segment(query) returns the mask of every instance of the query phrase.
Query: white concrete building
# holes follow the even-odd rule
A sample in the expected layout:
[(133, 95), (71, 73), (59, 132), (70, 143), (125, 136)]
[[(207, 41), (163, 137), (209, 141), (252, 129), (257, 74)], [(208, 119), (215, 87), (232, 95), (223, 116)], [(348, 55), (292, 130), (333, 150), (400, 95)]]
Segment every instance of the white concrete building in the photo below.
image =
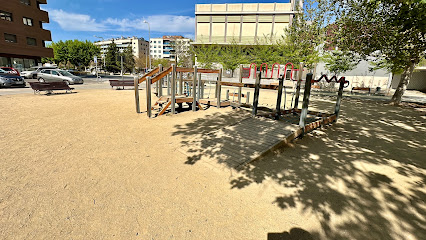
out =
[(105, 57), (108, 46), (114, 41), (114, 42), (121, 53), (122, 52), (130, 45), (132, 47), (134, 57), (145, 56), (147, 55), (148, 47), (148, 41), (147, 41), (143, 38), (132, 37), (128, 37), (126, 38), (122, 37), (120, 38), (110, 39), (96, 42), (93, 44), (100, 46), (101, 50), (101, 57), (103, 58)]
[(181, 36), (164, 36), (161, 38), (150, 38), (150, 54), (152, 58), (161, 59), (161, 58), (168, 59), (172, 61), (178, 60), (179, 52), (189, 52), (189, 50), (191, 39), (185, 38)]

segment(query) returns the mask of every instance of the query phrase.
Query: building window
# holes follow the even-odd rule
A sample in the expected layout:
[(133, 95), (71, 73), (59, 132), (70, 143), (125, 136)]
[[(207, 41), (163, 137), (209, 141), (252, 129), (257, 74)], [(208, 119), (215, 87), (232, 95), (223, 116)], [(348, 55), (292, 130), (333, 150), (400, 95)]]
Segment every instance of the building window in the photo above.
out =
[(33, 19), (25, 17), (23, 17), (23, 23), (28, 26), (33, 26)]
[(37, 42), (35, 38), (33, 38), (27, 37), (27, 45), (36, 46), (37, 46)]
[(16, 35), (4, 33), (4, 37), (6, 42), (15, 43), (17, 43), (17, 40)]
[(20, 0), (20, 2), (26, 5), (31, 5), (31, 1), (29, 0)]
[(7, 21), (13, 21), (12, 17), (12, 13), (7, 12), (3, 11), (0, 11), (0, 18)]

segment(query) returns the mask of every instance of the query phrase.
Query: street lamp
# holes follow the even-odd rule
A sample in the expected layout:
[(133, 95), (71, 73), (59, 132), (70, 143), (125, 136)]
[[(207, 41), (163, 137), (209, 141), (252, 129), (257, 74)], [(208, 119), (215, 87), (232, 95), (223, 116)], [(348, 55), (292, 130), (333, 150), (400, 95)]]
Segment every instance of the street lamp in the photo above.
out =
[(148, 23), (145, 19), (143, 22), (147, 24), (148, 24), (149, 32), (149, 37), (148, 46), (149, 60), (149, 67), (151, 70), (151, 62), (150, 47), (150, 40), (151, 42), (150, 37), (150, 26), (149, 21)]
[[(105, 70), (105, 64), (106, 66), (105, 61), (105, 55), (103, 52), (102, 56), (104, 64), (103, 63), (104, 67), (104, 72)], [(94, 37), (102, 39), (102, 41), (105, 41), (103, 37), (98, 36), (94, 35)]]

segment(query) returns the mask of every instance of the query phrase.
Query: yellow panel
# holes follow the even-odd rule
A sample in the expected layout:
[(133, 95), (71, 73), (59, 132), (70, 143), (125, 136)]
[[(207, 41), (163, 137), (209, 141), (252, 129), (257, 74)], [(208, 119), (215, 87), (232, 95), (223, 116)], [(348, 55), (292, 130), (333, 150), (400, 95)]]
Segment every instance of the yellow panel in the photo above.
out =
[(226, 4), (212, 4), (212, 10), (213, 12), (220, 11), (226, 11)]
[(224, 42), (225, 30), (225, 24), (223, 23), (213, 23), (212, 26), (212, 42), (218, 42), (216, 43), (223, 42)]
[(198, 23), (197, 26), (197, 35), (201, 35), (208, 36), (210, 35), (210, 23)]
[(197, 35), (196, 38), (196, 42), (204, 43), (208, 43), (209, 41), (209, 36), (201, 35)]
[(223, 23), (225, 22), (225, 16), (212, 16), (212, 22), (216, 22)]
[(274, 3), (262, 3), (260, 4), (259, 5), (259, 11), (262, 12), (270, 11), (274, 11)]
[(256, 27), (256, 23), (243, 23), (242, 28), (242, 33), (241, 42), (244, 43), (253, 43), (254, 41)]
[(243, 11), (247, 12), (250, 11), (250, 12), (257, 11), (258, 4), (257, 3), (255, 4), (243, 4)]
[(249, 44), (253, 44), (254, 42), (254, 36), (242, 36), (241, 39), (241, 43)]
[(256, 22), (256, 15), (244, 15), (243, 18), (243, 22), (247, 23), (252, 22)]
[(276, 3), (276, 11), (290, 11), (291, 9), (291, 4), (289, 3)]
[(277, 37), (284, 35), (285, 35), (285, 28), (286, 28), (290, 25), (287, 23), (275, 23), (274, 26), (274, 35)]
[(197, 16), (197, 21), (198, 23), (203, 22), (210, 22), (210, 16)]
[(288, 23), (290, 19), (290, 15), (276, 15), (275, 18), (275, 23)]
[(211, 4), (197, 4), (196, 7), (196, 11), (201, 12), (210, 12), (211, 10)]
[(273, 17), (272, 15), (259, 15), (258, 20), (258, 22), (261, 22), (272, 23)]
[(271, 36), (272, 27), (272, 23), (258, 23), (257, 36), (260, 39), (264, 38), (264, 36), (269, 37)]
[(228, 23), (227, 26), (227, 37), (234, 36), (239, 36), (240, 34), (240, 23)]
[(241, 20), (241, 18), (238, 14), (238, 16), (228, 16), (227, 19), (228, 24), (230, 22), (235, 22), (233, 23), (238, 22), (238, 24)]
[(228, 4), (228, 12), (241, 12), (242, 10), (242, 4)]

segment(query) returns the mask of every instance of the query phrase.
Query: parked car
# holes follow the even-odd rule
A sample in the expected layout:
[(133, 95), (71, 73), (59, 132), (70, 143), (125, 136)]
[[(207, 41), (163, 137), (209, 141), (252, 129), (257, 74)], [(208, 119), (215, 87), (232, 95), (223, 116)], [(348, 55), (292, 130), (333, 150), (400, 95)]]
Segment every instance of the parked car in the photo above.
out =
[(22, 86), (22, 87), (26, 86), (26, 84), (24, 80), (21, 76), (16, 76), (18, 75), (12, 74), (7, 72), (2, 69), (0, 69), (0, 87), (5, 87), (18, 86)]
[(19, 71), (11, 67), (0, 67), (0, 69), (4, 70), (5, 71), (10, 74), (20, 76), (20, 75)]
[(37, 74), (37, 78), (39, 82), (57, 82), (64, 81), (71, 85), (72, 84), (82, 84), (84, 83), (83, 79), (70, 73), (67, 71), (59, 69), (42, 69), (40, 73)]
[(31, 68), (32, 70), (27, 71), (23, 71), (21, 72), (21, 76), (28, 79), (37, 79), (37, 74), (41, 72), (41, 70), (46, 69), (56, 69), (56, 67), (48, 66), (36, 66)]

